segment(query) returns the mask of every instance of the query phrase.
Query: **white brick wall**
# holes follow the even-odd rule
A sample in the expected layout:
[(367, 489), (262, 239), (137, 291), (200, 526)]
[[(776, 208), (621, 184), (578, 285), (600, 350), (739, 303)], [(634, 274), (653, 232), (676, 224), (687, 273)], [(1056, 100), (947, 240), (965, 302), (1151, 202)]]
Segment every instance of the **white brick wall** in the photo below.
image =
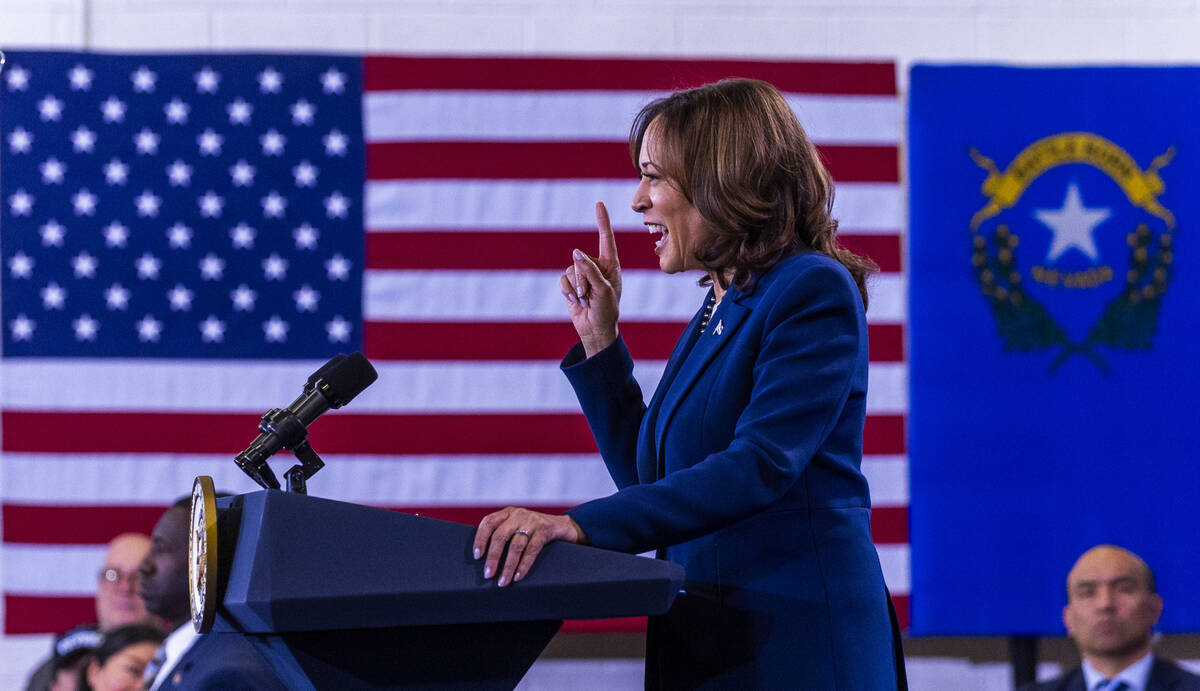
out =
[[(459, 54), (523, 54), (597, 55), (890, 58), (898, 61), (902, 92), (906, 85), (908, 66), (917, 61), (986, 61), (1059, 63), (1200, 62), (1200, 0), (653, 0), (187, 0), (0, 0), (0, 48), (83, 48), (114, 51), (161, 50), (298, 50), (328, 52), (393, 52)], [(912, 678), (924, 689), (1007, 688), (1007, 670), (1002, 666), (930, 659), (913, 661)], [(46, 637), (14, 637), (0, 642), (0, 688), (19, 688), (32, 660), (48, 648)], [(582, 676), (606, 687), (595, 674), (606, 666), (594, 663)], [(629, 680), (619, 675), (611, 678), (619, 686)], [(552, 664), (541, 677), (554, 678)]]

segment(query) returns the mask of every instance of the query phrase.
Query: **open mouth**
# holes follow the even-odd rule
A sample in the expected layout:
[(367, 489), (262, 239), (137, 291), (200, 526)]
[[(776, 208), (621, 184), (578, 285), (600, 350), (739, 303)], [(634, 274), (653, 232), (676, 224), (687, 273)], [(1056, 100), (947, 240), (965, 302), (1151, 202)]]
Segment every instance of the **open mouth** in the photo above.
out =
[(669, 233), (669, 232), (666, 226), (657, 224), (646, 224), (651, 234), (659, 233), (661, 236), (657, 241), (655, 245), (655, 249), (656, 255), (665, 247)]

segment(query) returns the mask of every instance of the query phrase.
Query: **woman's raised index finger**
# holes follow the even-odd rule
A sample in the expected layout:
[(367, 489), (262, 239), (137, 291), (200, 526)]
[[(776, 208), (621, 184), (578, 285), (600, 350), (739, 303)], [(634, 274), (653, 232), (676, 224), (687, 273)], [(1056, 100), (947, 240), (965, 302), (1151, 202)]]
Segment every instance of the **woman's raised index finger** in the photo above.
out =
[(595, 206), (596, 219), (599, 232), (599, 258), (617, 260), (617, 247), (608, 212), (603, 202), (597, 202)]

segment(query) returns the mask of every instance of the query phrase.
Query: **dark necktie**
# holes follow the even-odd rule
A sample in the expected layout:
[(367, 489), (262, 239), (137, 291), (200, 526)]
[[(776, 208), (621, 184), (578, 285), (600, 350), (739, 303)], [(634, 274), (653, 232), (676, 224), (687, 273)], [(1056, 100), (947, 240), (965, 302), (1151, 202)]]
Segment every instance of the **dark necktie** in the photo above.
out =
[(1094, 687), (1093, 691), (1128, 691), (1129, 687), (1125, 681), (1121, 680), (1106, 679), (1101, 681)]

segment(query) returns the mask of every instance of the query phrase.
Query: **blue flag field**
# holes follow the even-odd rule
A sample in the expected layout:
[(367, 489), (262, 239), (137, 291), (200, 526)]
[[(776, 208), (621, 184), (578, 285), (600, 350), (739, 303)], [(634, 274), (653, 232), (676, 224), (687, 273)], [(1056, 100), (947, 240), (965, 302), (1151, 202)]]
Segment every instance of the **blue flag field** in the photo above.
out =
[(1200, 304), (1200, 262), (1196, 232), (1200, 222), (1200, 124), (1200, 68), (1028, 68), (918, 65), (912, 72), (909, 121), (911, 394), (910, 423), (912, 586), (912, 634), (920, 635), (1063, 634), (1064, 577), (1079, 554), (1098, 543), (1120, 544), (1143, 556), (1155, 571), (1166, 606), (1159, 627), (1164, 632), (1200, 631), (1200, 530), (1194, 503), (1200, 484), (1196, 447)]

